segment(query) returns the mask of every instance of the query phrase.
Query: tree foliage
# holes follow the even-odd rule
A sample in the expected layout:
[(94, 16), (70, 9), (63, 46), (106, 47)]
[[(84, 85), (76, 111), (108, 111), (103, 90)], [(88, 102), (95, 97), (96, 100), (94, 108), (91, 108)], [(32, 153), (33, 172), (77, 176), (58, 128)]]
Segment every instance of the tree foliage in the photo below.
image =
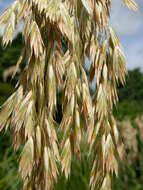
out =
[[(12, 42), (15, 31), (22, 20), (23, 22), (23, 33), (24, 47), (15, 69), (15, 74), (23, 60), (26, 64), (24, 69), (16, 86), (16, 90), (4, 104), (0, 114), (0, 130), (10, 127), (13, 137), (14, 147), (16, 150), (22, 145), (24, 146), (20, 162), (20, 171), (24, 182), (23, 189), (52, 189), (54, 184), (57, 180), (60, 172), (63, 172), (67, 179), (70, 173), (71, 160), (72, 154), (80, 159), (80, 146), (83, 136), (86, 140), (88, 145), (89, 154), (94, 148), (94, 158), (90, 181), (90, 187), (99, 189), (104, 188), (110, 183), (110, 177), (114, 174), (118, 174), (117, 154), (122, 158), (121, 142), (112, 112), (113, 106), (118, 101), (117, 92), (117, 84), (119, 81), (124, 85), (126, 72), (125, 58), (117, 35), (109, 25), (108, 19), (110, 15), (111, 0), (102, 0), (96, 1), (86, 0), (70, 0), (66, 1), (58, 0), (52, 0), (48, 1), (44, 0), (16, 0), (3, 14), (0, 18), (0, 24), (4, 24), (5, 28), (3, 36), (3, 45), (6, 46)], [(62, 120), (57, 124), (55, 116), (57, 111), (57, 94), (62, 91)], [(89, 83), (96, 77), (96, 91), (92, 100), (89, 90)], [(88, 77), (85, 71), (85, 56), (87, 56), (92, 62)], [(136, 5), (133, 0), (122, 0), (128, 7), (136, 10)], [(66, 44), (66, 51), (64, 51), (63, 42)]]
[(11, 81), (11, 77), (15, 68), (15, 65), (16, 61), (18, 58), (22, 49), (22, 43), (21, 34), (18, 34), (14, 40), (13, 41), (12, 45), (9, 45), (5, 48), (3, 48), (2, 43), (2, 39), (0, 36), (0, 82), (0, 106), (4, 101), (5, 100), (9, 97), (12, 92), (13, 92), (14, 88), (13, 88), (16, 83), (16, 82), (18, 78), (17, 76), (12, 80)]
[(120, 104), (118, 104), (114, 111), (116, 118), (121, 120), (126, 118), (135, 119), (138, 115), (142, 115), (143, 111), (143, 101), (142, 96), (143, 98), (143, 91), (142, 87), (143, 85), (143, 74), (139, 68), (136, 68), (136, 69), (129, 71), (128, 72), (128, 76), (126, 82), (125, 89), (121, 84), (119, 87), (119, 98)]

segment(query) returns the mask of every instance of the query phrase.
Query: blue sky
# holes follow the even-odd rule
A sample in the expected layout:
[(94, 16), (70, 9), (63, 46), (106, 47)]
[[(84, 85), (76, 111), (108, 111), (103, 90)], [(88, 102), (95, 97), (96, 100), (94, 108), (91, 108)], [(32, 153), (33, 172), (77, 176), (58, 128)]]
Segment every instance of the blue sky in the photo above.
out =
[[(139, 6), (139, 8), (138, 12), (134, 12), (129, 10), (125, 7), (123, 5), (121, 2), (121, 0), (112, 0), (113, 3), (112, 8), (110, 23), (115, 30), (116, 30), (120, 37), (121, 41), (126, 57), (127, 61), (127, 65), (128, 69), (132, 69), (136, 67), (141, 67), (143, 70), (143, 63), (142, 65), (143, 59), (143, 0), (136, 0)], [(12, 2), (15, 0), (0, 0), (0, 13)], [(2, 31), (1, 27), (0, 29), (0, 33)]]
[(121, 2), (121, 0), (112, 0), (113, 4), (112, 9), (111, 19), (111, 23), (113, 27), (117, 32), (119, 34), (122, 45), (124, 49), (125, 54), (127, 59), (127, 67), (130, 69), (137, 67), (141, 67), (143, 70), (143, 0), (136, 0), (137, 3), (139, 8), (137, 13), (129, 10), (125, 7), (123, 5)]

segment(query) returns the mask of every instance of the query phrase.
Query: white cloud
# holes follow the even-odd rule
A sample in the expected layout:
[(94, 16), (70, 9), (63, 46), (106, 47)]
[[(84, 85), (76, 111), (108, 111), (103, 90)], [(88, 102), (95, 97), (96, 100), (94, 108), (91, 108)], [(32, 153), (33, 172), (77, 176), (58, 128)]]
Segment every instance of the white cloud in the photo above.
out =
[[(141, 5), (141, 1), (137, 0), (137, 2), (139, 5), (139, 10), (136, 12), (129, 10), (121, 3), (121, 0), (113, 0), (112, 3), (112, 9), (110, 22), (114, 29), (118, 32), (120, 36), (128, 35), (132, 35), (140, 31), (140, 30), (143, 26), (143, 20), (142, 22), (143, 12), (143, 6)], [(143, 5), (143, 2), (142, 3)]]

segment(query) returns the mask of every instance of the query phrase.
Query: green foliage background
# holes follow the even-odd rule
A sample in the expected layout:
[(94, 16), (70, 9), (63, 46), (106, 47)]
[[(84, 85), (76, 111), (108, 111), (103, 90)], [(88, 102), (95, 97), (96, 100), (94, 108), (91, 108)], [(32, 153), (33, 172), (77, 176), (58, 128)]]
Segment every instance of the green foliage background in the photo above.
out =
[[(118, 120), (122, 120), (127, 118), (132, 121), (139, 115), (143, 114), (143, 73), (138, 69), (133, 70), (129, 72), (127, 79), (127, 83), (125, 87), (119, 86), (119, 100), (120, 102), (113, 112)], [(7, 132), (3, 131), (0, 135), (0, 190), (16, 190), (20, 189), (22, 183), (20, 177), (18, 173), (18, 164), (20, 153), (14, 153), (12, 146), (12, 140), (10, 135), (10, 131)], [(119, 178), (113, 180), (113, 190), (142, 190), (143, 188), (143, 143), (138, 134), (137, 135), (139, 153), (139, 157), (133, 164), (129, 164), (127, 159), (124, 163), (120, 163)], [(88, 190), (89, 179), (92, 163), (92, 154), (89, 158), (85, 153), (87, 148), (83, 143), (81, 148), (83, 149), (80, 163), (76, 158), (72, 158), (71, 175), (68, 181), (65, 180), (64, 176), (61, 176), (57, 184), (55, 184), (55, 190)], [(1, 38), (0, 41), (0, 106), (4, 101), (14, 90), (14, 86), (16, 83), (18, 76), (12, 81), (10, 76), (6, 82), (3, 81), (3, 72), (8, 68), (15, 65), (19, 55), (22, 48), (22, 41), (21, 34), (18, 34), (11, 46), (8, 46), (5, 50), (1, 44)]]
[(127, 78), (127, 81), (125, 87), (121, 86), (119, 86), (118, 94), (119, 96), (119, 103), (117, 107), (114, 111), (115, 114), (117, 118), (121, 120), (127, 118), (125, 117), (132, 119), (139, 115), (141, 115), (143, 112), (143, 74), (138, 67), (137, 69), (136, 69), (129, 71)]

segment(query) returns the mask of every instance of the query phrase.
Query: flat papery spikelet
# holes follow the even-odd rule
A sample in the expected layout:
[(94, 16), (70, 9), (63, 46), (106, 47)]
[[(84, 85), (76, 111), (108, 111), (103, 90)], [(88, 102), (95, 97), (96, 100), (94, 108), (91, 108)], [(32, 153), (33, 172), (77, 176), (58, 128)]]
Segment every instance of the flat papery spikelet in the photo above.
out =
[(47, 7), (48, 1), (46, 0), (33, 0), (32, 2), (38, 6), (38, 9), (40, 13), (43, 11), (45, 11)]
[(11, 114), (12, 114), (14, 103), (13, 99), (14, 99), (16, 93), (12, 95), (7, 101), (7, 103), (6, 101), (2, 108), (2, 111), (0, 113), (0, 132), (8, 122), (8, 120)]
[(104, 180), (103, 184), (101, 188), (103, 190), (112, 190), (111, 187), (111, 181), (110, 176), (106, 176)]
[(135, 11), (137, 11), (138, 7), (135, 1), (133, 0), (123, 0), (124, 4), (130, 9), (131, 9)]
[(14, 37), (14, 33), (16, 29), (17, 24), (19, 24), (20, 20), (18, 20), (18, 14), (20, 10), (20, 4), (18, 0), (17, 0), (2, 14), (4, 15), (0, 16), (0, 24), (3, 24), (4, 26), (4, 32), (2, 40), (3, 45), (6, 46), (7, 46), (9, 42), (11, 43)]
[(110, 40), (112, 44), (112, 48), (116, 47), (117, 46), (121, 47), (120, 46), (120, 41), (116, 33), (113, 29), (113, 28), (110, 27), (109, 29), (110, 33), (110, 39), (108, 40)]
[(49, 172), (49, 161), (48, 148), (46, 147), (44, 147), (44, 165), (46, 172)]
[(13, 93), (3, 105), (1, 109), (2, 111), (0, 113), (0, 129), (1, 131), (4, 127), (5, 125), (6, 127), (7, 125), (6, 130), (8, 126), (9, 128), (10, 122), (10, 121), (12, 118), (10, 120), (10, 116), (12, 116), (12, 114), (15, 110), (16, 107), (20, 102), (23, 97), (23, 88), (24, 87), (20, 86), (15, 93)]
[[(125, 77), (127, 73), (126, 66), (126, 61), (118, 35), (110, 26), (109, 18), (111, 10), (112, 0), (100, 0), (96, 1), (90, 0), (16, 0), (0, 17), (0, 25), (4, 26), (3, 38), (2, 40), (4, 47), (11, 43), (20, 23), (22, 22), (23, 49), (14, 71), (13, 78), (19, 69), (21, 69), (20, 76), (15, 91), (0, 109), (0, 131), (9, 127), (12, 133), (14, 149), (18, 150), (21, 145), (24, 146), (21, 156), (20, 165), (20, 170), (23, 181), (23, 189), (53, 190), (61, 172), (68, 178), (70, 174), (72, 157), (80, 158), (82, 145), (83, 141), (88, 144), (88, 155), (92, 154), (93, 163), (90, 180), (90, 188), (99, 190), (104, 189), (111, 189), (111, 179), (114, 174), (118, 175), (118, 170), (117, 157), (124, 158), (124, 150), (122, 141), (113, 114), (113, 106), (117, 104), (118, 98), (117, 91), (117, 87), (119, 83), (125, 84)], [(120, 0), (130, 9), (136, 10), (138, 5), (132, 0)], [(87, 60), (90, 62), (88, 71), (86, 64)], [(25, 68), (20, 68), (22, 63), (24, 63)], [(94, 85), (94, 88), (89, 88)]]
[(115, 76), (115, 77), (118, 82), (119, 79), (121, 83), (124, 84), (125, 82), (125, 76), (127, 73), (127, 71), (125, 65), (125, 57), (120, 48), (118, 47), (117, 46), (114, 50), (113, 59), (113, 68)]
[(34, 145), (32, 137), (31, 136), (25, 145), (21, 156), (21, 157), (19, 169), (21, 173), (23, 179), (24, 179), (29, 176), (30, 178), (33, 167), (34, 151)]
[(63, 170), (67, 179), (70, 173), (71, 158), (70, 142), (70, 141), (71, 140), (67, 139), (63, 148), (61, 156), (62, 172)]
[(56, 94), (56, 79), (54, 69), (52, 63), (49, 63), (47, 71), (47, 81), (48, 97), (48, 107), (51, 113), (56, 106), (56, 97), (57, 99)]
[(54, 155), (53, 150), (52, 152), (49, 148), (48, 150), (49, 160), (50, 161), (51, 173), (55, 181), (56, 181), (59, 173), (58, 170), (56, 159)]
[(49, 0), (51, 1), (47, 1), (47, 4), (45, 9), (46, 19), (47, 17), (50, 21), (50, 22), (54, 23), (58, 23), (58, 25), (57, 25), (64, 36), (65, 34), (67, 38), (71, 41), (73, 40), (72, 36), (74, 31), (74, 27), (72, 19), (71, 19), (69, 14), (68, 9), (66, 2), (62, 2), (59, 0)]
[(49, 118), (45, 120), (45, 122), (47, 134), (49, 138), (49, 142), (51, 146), (52, 151), (53, 149), (53, 153), (55, 157), (56, 162), (57, 161), (60, 161), (60, 157), (58, 148), (58, 144), (56, 143), (58, 143), (58, 139), (57, 136), (56, 131), (53, 124), (52, 119)]
[(79, 146), (81, 141), (81, 132), (80, 119), (80, 115), (78, 109), (78, 108), (77, 106), (75, 113), (75, 137), (77, 138), (76, 143), (77, 141), (77, 146)]
[(36, 57), (37, 57), (43, 53), (43, 43), (39, 29), (35, 21), (34, 20), (31, 26), (30, 39), (31, 48), (34, 52)]
[(36, 129), (36, 137), (37, 151), (40, 158), (41, 155), (42, 141), (42, 136), (40, 126), (37, 126)]
[(15, 14), (13, 13), (12, 12), (11, 17), (9, 21), (9, 22), (5, 28), (5, 29), (3, 37), (3, 45), (6, 46), (7, 46), (9, 42), (12, 42), (14, 36), (15, 24)]

